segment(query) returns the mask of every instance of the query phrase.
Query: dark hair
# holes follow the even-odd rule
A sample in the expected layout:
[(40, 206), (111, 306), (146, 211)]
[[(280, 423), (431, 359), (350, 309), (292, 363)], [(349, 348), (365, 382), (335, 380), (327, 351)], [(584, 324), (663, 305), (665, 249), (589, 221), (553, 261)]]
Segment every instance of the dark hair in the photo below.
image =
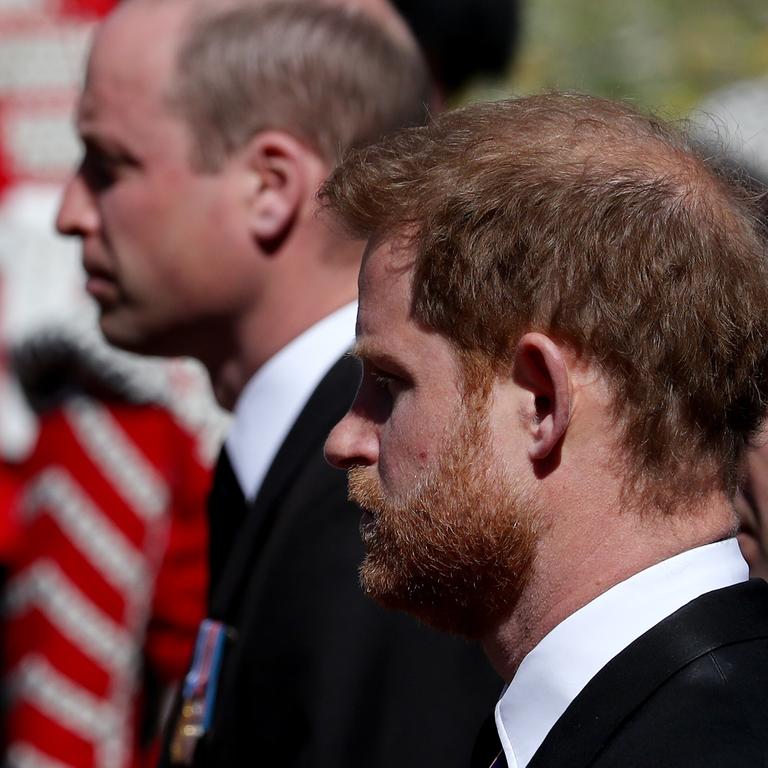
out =
[(424, 122), (431, 92), (428, 70), (414, 41), (392, 34), (383, 24), (348, 8), (300, 1), (240, 4), (197, 18), (181, 47), (171, 99), (189, 123), (196, 139), (197, 153), (203, 167), (215, 167), (259, 131), (271, 128), (289, 131), (315, 148), (332, 165), (347, 149), (369, 143), (395, 129)]
[(472, 78), (482, 75), (499, 77), (511, 68), (520, 37), (521, 14), (518, 0), (394, 0), (394, 4), (409, 24), (426, 55), (438, 83), (449, 96), (454, 95), (469, 83)]
[(517, 341), (526, 330), (539, 330), (561, 340), (602, 370), (612, 386), (615, 414), (634, 479), (683, 492), (712, 487), (734, 490), (739, 455), (762, 417), (768, 392), (768, 264), (747, 195), (717, 176), (679, 133), (663, 123), (622, 104), (575, 94), (551, 94), (471, 106), (439, 116), (429, 127), (405, 131), (348, 159), (331, 177), (323, 191), (325, 201), (357, 236), (405, 234), (414, 254), (413, 301), (414, 317), (447, 337), (460, 351), (478, 356), (495, 370), (510, 361)]

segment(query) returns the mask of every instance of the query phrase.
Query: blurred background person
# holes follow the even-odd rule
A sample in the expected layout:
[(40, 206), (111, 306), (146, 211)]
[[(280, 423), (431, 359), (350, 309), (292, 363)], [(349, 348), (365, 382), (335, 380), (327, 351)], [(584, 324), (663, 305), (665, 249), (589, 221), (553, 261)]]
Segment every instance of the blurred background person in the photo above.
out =
[(42, 0), (32, 3), (4, 3), (0, 9), (0, 444), (2, 517), (0, 531), (12, 526), (0, 553), (7, 580), (2, 596), (5, 762), (9, 765), (126, 766), (154, 764), (162, 708), (182, 676), (203, 608), (207, 580), (204, 504), (213, 445), (222, 429), (203, 371), (187, 362), (152, 364), (109, 348), (98, 334), (95, 311), (85, 293), (77, 248), (53, 233), (53, 220), (61, 187), (79, 150), (71, 126), (72, 105), (82, 76), (82, 62), (94, 24), (113, 4), (107, 0)]
[(479, 79), (501, 78), (507, 76), (514, 63), (520, 37), (520, 3), (516, 0), (394, 0), (394, 4), (408, 23), (424, 52), (436, 85), (438, 102), (460, 100), (463, 90)]
[(6, 701), (7, 765), (154, 766), (163, 710), (183, 673), (204, 608), (207, 574), (204, 562), (207, 541), (204, 505), (210, 474), (200, 460), (195, 438), (107, 358), (80, 348), (66, 338), (38, 338), (19, 351), (14, 369), (38, 419), (38, 434), (32, 453), (15, 467), (16, 507), (20, 533), (10, 558), (2, 602)]
[(754, 445), (746, 454), (744, 484), (736, 498), (735, 503), (740, 520), (739, 543), (743, 554), (749, 565), (750, 576), (768, 579), (768, 432), (764, 429)]

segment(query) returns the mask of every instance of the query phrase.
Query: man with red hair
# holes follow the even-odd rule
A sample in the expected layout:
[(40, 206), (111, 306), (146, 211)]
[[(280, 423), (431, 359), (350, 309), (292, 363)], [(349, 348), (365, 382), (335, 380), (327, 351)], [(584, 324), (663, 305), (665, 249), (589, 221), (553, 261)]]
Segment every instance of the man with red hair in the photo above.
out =
[(751, 197), (720, 177), (677, 131), (622, 104), (585, 96), (550, 94), (463, 108), (353, 154), (333, 173), (324, 197), (354, 238), (369, 238), (360, 276), (356, 354), (363, 362), (363, 380), (354, 404), (326, 441), (330, 462), (349, 471), (350, 494), (365, 510), (361, 529), (367, 553), (361, 572), (365, 591), (384, 604), (410, 613), (438, 628), (477, 640), (508, 685), (475, 756), (477, 767), (747, 766), (768, 761), (768, 585), (751, 580), (735, 539), (734, 499), (742, 454), (762, 423), (768, 388), (768, 258)]

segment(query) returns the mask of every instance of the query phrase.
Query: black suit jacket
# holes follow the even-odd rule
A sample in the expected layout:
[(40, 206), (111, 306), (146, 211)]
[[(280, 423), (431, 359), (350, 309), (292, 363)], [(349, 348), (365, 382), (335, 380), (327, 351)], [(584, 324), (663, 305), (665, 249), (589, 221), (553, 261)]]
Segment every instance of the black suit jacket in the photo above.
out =
[[(768, 766), (768, 585), (760, 579), (704, 594), (665, 619), (621, 652), (591, 680), (556, 723), (529, 764), (529, 768), (585, 768), (740, 768)], [(487, 768), (486, 755), (474, 764)]]
[(359, 378), (358, 362), (345, 357), (336, 364), (316, 390), (285, 441), (239, 531), (217, 532), (218, 511), (211, 511), (214, 574), (210, 613), (236, 628), (238, 635), (226, 653), (212, 731), (198, 749), (195, 766), (278, 768), (414, 768), (466, 766), (477, 728), (498, 697), (501, 686), (479, 649), (420, 626), (409, 617), (385, 611), (361, 593), (357, 572), (363, 553), (359, 533), (359, 510), (347, 501), (346, 477), (326, 464), (322, 451), (326, 435), (351, 404)]

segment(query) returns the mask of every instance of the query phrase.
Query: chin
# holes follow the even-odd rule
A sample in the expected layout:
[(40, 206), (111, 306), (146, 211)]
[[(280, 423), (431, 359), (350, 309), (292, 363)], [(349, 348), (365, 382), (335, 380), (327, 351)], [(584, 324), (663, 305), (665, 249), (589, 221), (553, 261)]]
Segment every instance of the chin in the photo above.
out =
[(146, 356), (171, 357), (186, 355), (174, 341), (170, 334), (150, 332), (133, 323), (128, 322), (126, 318), (117, 316), (107, 312), (103, 312), (99, 324), (103, 336), (110, 345), (125, 351)]
[(142, 355), (151, 355), (155, 354), (144, 340), (133, 335), (124, 333), (116, 332), (110, 328), (106, 328), (102, 324), (101, 331), (104, 339), (112, 346), (121, 350)]
[(142, 351), (137, 348), (137, 341), (134, 334), (127, 333), (126, 330), (114, 322), (109, 313), (103, 312), (100, 318), (99, 325), (102, 334), (104, 338), (110, 345), (130, 351), (139, 352)]
[(361, 585), (365, 593), (385, 608), (404, 612), (436, 630), (474, 641), (484, 638), (513, 610), (525, 578), (514, 584), (509, 578), (503, 580), (503, 586), (498, 583), (492, 584), (480, 577), (479, 581), (468, 574), (454, 574), (453, 584), (426, 574), (426, 578), (420, 578), (412, 572), (408, 577), (388, 571), (370, 559), (366, 559), (361, 568)]

